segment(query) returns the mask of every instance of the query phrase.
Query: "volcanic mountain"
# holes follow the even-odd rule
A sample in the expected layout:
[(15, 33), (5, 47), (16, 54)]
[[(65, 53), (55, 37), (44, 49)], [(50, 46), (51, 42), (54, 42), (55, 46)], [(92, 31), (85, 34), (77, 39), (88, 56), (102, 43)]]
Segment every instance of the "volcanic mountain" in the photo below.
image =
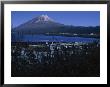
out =
[(49, 33), (52, 34), (50, 33), (56, 34), (63, 33), (67, 33), (74, 34), (72, 33), (83, 34), (88, 34), (93, 33), (97, 34), (98, 33), (99, 35), (100, 31), (99, 32), (100, 27), (99, 26), (91, 27), (76, 26), (65, 25), (60, 23), (56, 22), (52, 19), (46, 15), (40, 15), (42, 16), (38, 16), (34, 18), (33, 19), (26, 22), (13, 29), (12, 28), (12, 32), (15, 32), (25, 34), (45, 34)]
[(33, 19), (26, 22), (27, 23), (22, 24), (19, 26), (13, 29), (13, 31), (20, 32), (26, 34), (36, 34), (43, 33), (52, 32), (56, 32), (58, 28), (60, 28), (66, 25), (58, 23), (54, 21), (52, 20), (54, 19), (52, 19), (46, 15), (42, 15), (40, 16), (39, 16), (35, 18), (33, 18)]

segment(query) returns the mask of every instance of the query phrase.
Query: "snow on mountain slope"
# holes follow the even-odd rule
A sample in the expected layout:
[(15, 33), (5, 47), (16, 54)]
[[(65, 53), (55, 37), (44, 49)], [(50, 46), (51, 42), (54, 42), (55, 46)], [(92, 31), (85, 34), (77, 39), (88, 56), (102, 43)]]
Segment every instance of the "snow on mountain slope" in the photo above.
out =
[(58, 29), (58, 28), (66, 25), (62, 24), (56, 22), (52, 19), (46, 15), (42, 15), (37, 17), (36, 17), (31, 20), (27, 21), (27, 22), (22, 24), (15, 28), (13, 30), (17, 32), (28, 33), (35, 33), (40, 32), (38, 33), (43, 33), (43, 30), (45, 32), (46, 31), (50, 32), (49, 31), (53, 32), (57, 30), (54, 29)]

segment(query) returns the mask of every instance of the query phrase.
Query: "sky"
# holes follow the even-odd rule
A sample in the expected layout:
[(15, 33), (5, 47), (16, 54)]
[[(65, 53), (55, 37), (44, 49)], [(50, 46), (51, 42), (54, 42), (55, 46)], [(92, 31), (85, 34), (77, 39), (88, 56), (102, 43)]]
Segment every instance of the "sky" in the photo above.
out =
[(11, 20), (12, 26), (13, 28), (19, 26), (19, 25), (24, 23), (38, 16), (43, 15), (48, 15), (51, 19), (55, 20), (55, 22), (61, 23), (66, 25), (81, 26), (99, 26), (100, 24), (100, 12), (98, 11), (12, 11), (11, 14)]

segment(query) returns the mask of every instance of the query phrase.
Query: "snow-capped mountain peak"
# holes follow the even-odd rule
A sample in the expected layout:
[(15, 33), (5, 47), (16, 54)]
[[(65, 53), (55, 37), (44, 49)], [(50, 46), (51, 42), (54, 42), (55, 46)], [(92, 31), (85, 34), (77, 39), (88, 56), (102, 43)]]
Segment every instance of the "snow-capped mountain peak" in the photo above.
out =
[(46, 15), (40, 15), (42, 16), (38, 16), (36, 21), (34, 22), (36, 23), (44, 21), (53, 21), (53, 19), (52, 19)]

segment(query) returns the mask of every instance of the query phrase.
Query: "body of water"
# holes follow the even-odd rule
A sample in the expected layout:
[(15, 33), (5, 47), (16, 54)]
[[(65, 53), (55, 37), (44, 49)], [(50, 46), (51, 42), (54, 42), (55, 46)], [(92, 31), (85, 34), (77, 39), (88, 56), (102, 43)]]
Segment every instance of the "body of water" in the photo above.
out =
[(60, 36), (53, 36), (39, 35), (25, 35), (22, 37), (22, 41), (25, 42), (88, 42), (99, 41), (99, 39), (94, 38), (90, 38), (78, 37), (74, 37)]

